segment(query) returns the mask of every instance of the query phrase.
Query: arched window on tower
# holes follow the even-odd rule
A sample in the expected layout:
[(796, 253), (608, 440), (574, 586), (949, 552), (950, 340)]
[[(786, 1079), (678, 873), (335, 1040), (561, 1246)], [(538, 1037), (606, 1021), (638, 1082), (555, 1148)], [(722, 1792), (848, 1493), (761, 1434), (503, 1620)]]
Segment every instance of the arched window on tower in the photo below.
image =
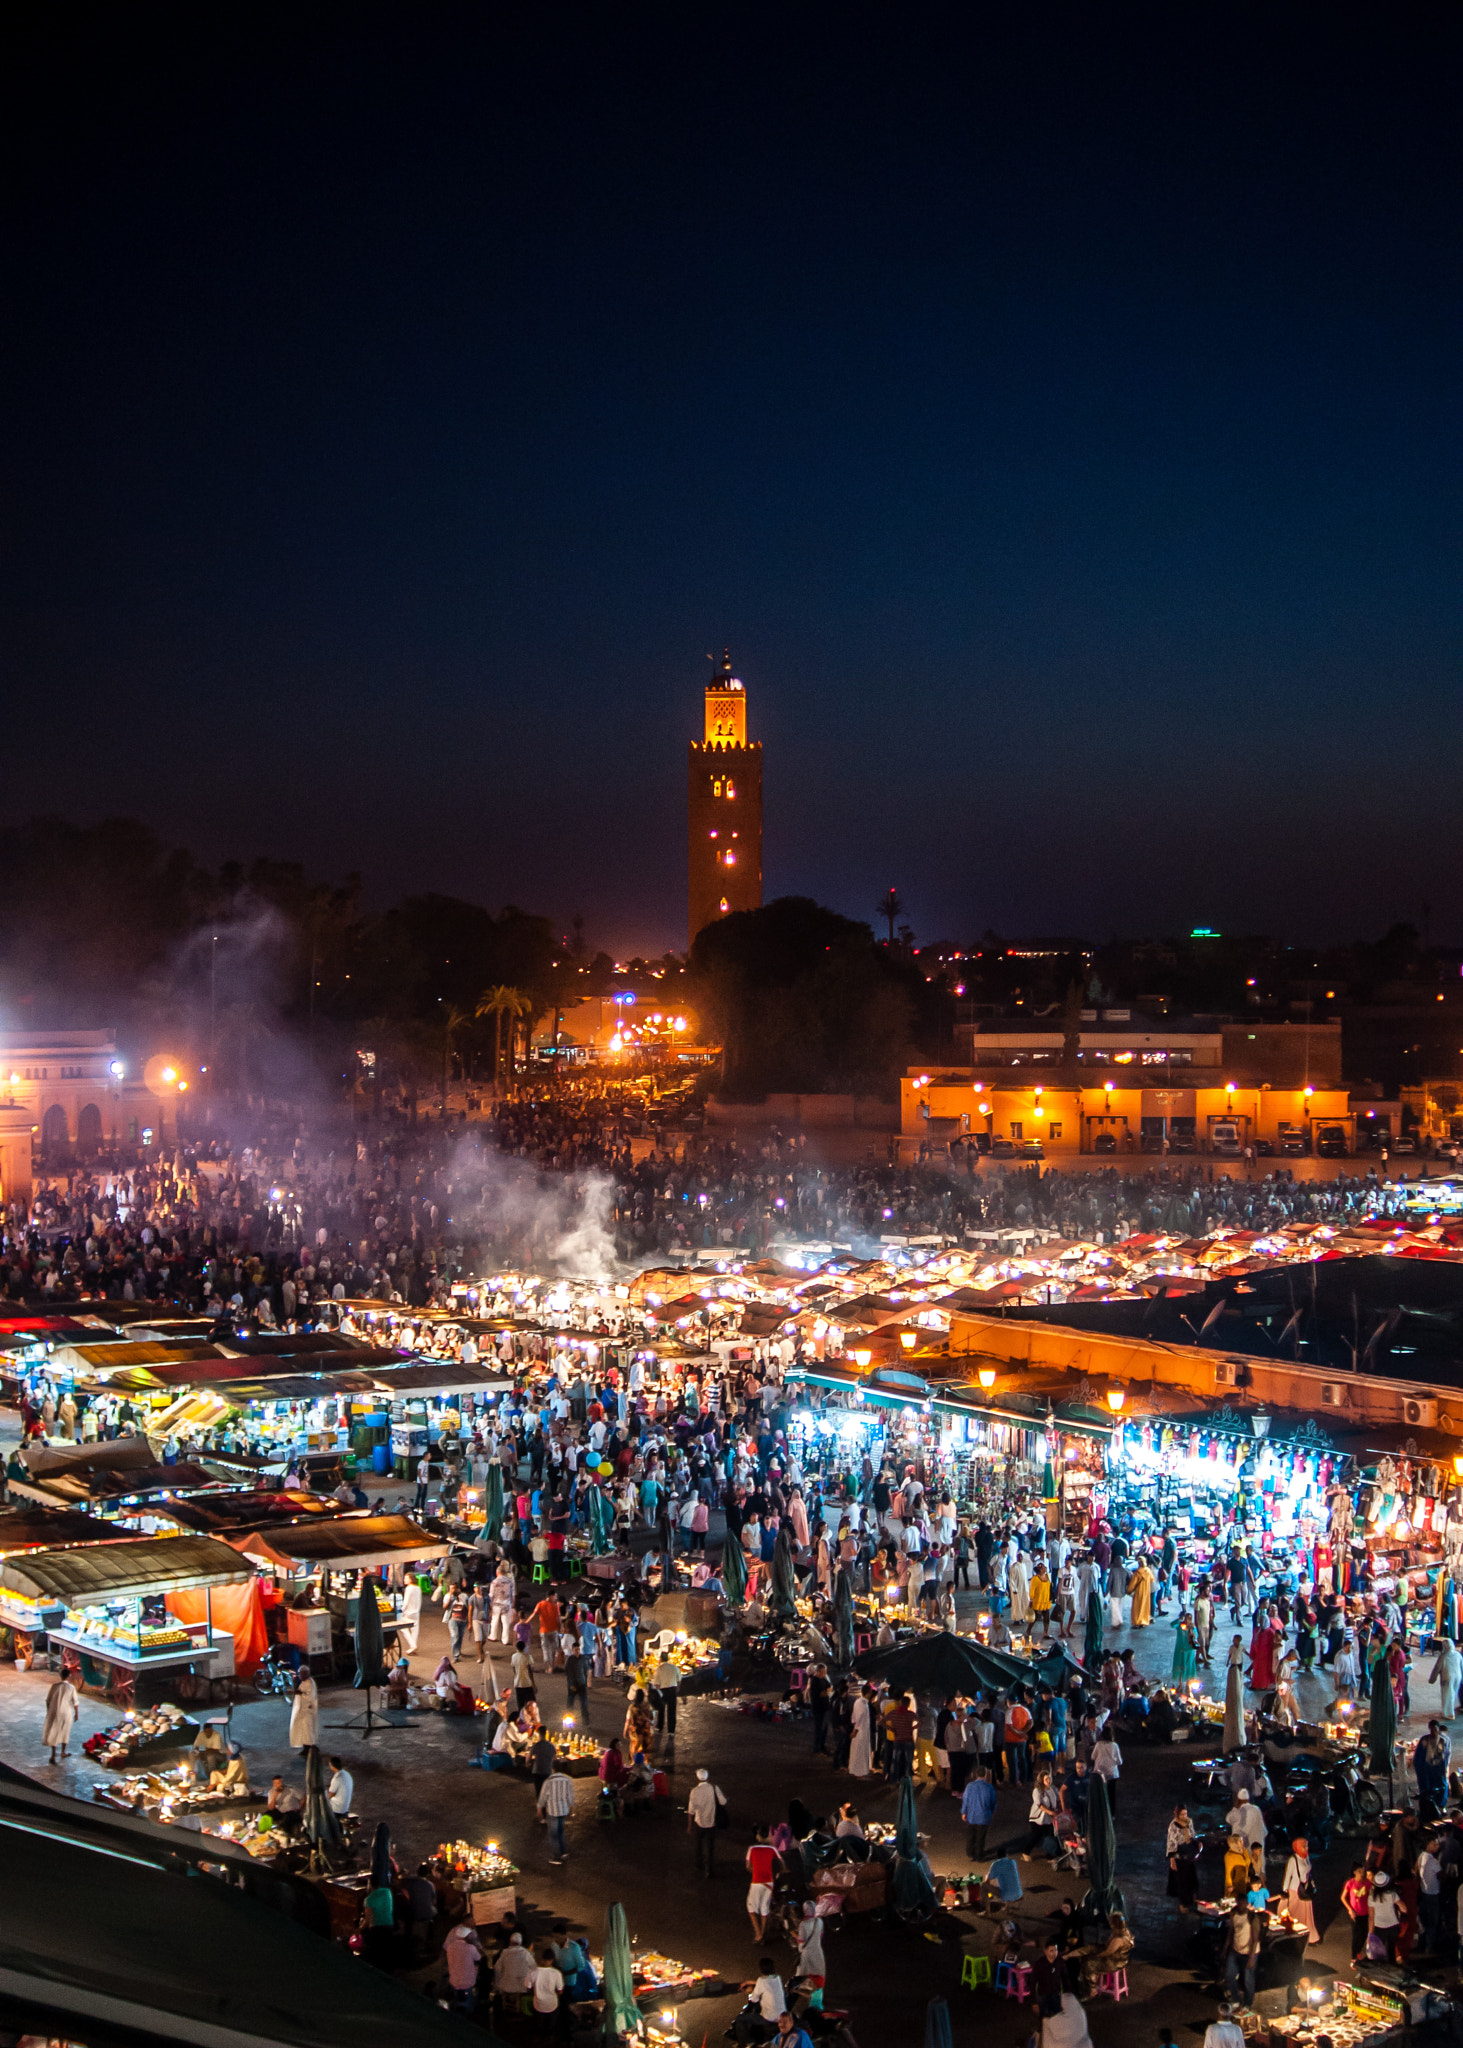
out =
[(725, 785), (725, 795), (728, 799), (732, 799), (736, 796), (733, 782), (728, 779)]

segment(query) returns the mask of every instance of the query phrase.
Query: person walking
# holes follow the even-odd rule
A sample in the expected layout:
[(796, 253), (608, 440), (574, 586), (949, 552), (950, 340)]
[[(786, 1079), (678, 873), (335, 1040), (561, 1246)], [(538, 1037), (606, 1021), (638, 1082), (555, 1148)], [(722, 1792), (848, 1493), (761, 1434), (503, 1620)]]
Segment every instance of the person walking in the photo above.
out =
[(652, 1687), (656, 1697), (656, 1730), (665, 1734), (667, 1751), (673, 1750), (676, 1736), (678, 1702), (681, 1674), (668, 1649), (664, 1649), (661, 1654), (653, 1672)]
[(813, 1744), (813, 1754), (826, 1754), (825, 1744), (832, 1693), (832, 1689), (825, 1663), (819, 1662), (814, 1665), (808, 1681), (807, 1696), (812, 1723)]
[(537, 1801), (537, 1811), (545, 1819), (548, 1831), (551, 1862), (557, 1867), (566, 1860), (565, 1821), (574, 1808), (575, 1798), (573, 1781), (563, 1769), (561, 1761), (556, 1755), (553, 1768), (540, 1789)]
[(761, 1944), (765, 1939), (768, 1919), (772, 1908), (776, 1855), (770, 1843), (768, 1827), (758, 1827), (756, 1839), (747, 1851), (744, 1860), (750, 1878), (746, 1905), (755, 1941)]
[(588, 1681), (588, 1664), (580, 1637), (574, 1634), (565, 1638), (564, 1672), (566, 1683), (566, 1708), (571, 1714), (577, 1701), (582, 1718), (581, 1725), (587, 1730), (589, 1721)]
[(1093, 1749), (1091, 1762), (1092, 1774), (1103, 1779), (1106, 1789), (1110, 1811), (1115, 1817), (1117, 1810), (1117, 1793), (1122, 1764), (1122, 1753), (1116, 1740), (1104, 1729)]
[(1437, 1640), (1434, 1646), (1438, 1653), (1429, 1678), (1440, 1685), (1440, 1717), (1445, 1720), (1453, 1719), (1457, 1711), (1460, 1687), (1463, 1683), (1463, 1660), (1460, 1656), (1457, 1645), (1449, 1638), (1445, 1637)]
[(56, 1763), (58, 1747), (62, 1759), (68, 1755), (68, 1744), (78, 1713), (78, 1695), (70, 1679), (63, 1674), (48, 1688), (42, 1741), (50, 1747), (50, 1763)]
[(688, 1832), (693, 1836), (695, 1869), (703, 1877), (709, 1880), (714, 1876), (714, 1848), (719, 1809), (726, 1807), (725, 1794), (711, 1780), (707, 1769), (702, 1767), (697, 1769), (697, 1781), (687, 1800)]
[(961, 1815), (968, 1828), (967, 1854), (972, 1860), (984, 1858), (987, 1854), (986, 1841), (988, 1828), (996, 1812), (997, 1792), (989, 1769), (981, 1767), (967, 1783), (961, 1798)]

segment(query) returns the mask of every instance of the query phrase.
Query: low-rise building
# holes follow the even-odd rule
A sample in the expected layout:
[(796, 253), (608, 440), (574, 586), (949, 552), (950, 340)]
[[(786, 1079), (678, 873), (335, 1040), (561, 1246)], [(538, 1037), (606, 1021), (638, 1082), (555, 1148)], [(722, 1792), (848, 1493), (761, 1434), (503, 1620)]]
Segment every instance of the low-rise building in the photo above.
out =
[(1039, 1145), (1043, 1156), (1202, 1153), (1239, 1157), (1252, 1145), (1281, 1155), (1315, 1150), (1349, 1152), (1355, 1150), (1355, 1118), (1340, 1073), (1340, 1027), (1334, 1024), (1225, 1024), (1208, 1020), (1153, 1019), (1127, 1009), (1084, 1012), (1074, 1030), (1061, 1019), (983, 1020), (972, 1035), (972, 1064), (908, 1069), (901, 1085), (901, 1131), (906, 1138), (973, 1141), (979, 1151), (1018, 1157)]

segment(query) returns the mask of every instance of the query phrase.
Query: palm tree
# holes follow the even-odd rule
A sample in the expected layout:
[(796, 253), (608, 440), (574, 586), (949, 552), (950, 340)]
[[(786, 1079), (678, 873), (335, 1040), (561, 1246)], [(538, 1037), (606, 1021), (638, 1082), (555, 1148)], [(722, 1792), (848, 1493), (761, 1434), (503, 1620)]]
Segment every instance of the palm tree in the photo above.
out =
[(886, 920), (888, 927), (888, 947), (892, 951), (894, 944), (895, 926), (896, 920), (905, 914), (905, 908), (896, 889), (893, 885), (878, 901), (874, 907), (876, 915)]
[(499, 1083), (502, 1061), (504, 1017), (516, 1018), (523, 999), (519, 990), (509, 985), (495, 985), (484, 991), (477, 1003), (475, 1013), (478, 1018), (493, 1016), (495, 1029), (493, 1072), (493, 1086), (496, 1094)]
[(454, 1039), (474, 1021), (475, 1013), (453, 1005), (444, 1005), (441, 1108), (445, 1117), (447, 1105), (451, 1051)]

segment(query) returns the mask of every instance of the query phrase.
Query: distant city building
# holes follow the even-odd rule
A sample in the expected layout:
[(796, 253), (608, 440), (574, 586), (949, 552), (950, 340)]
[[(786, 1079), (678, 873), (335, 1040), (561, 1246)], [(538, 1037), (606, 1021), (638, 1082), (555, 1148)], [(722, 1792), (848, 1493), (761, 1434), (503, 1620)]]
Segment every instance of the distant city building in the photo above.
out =
[(179, 1099), (176, 1087), (159, 1082), (165, 1093), (155, 1092), (144, 1075), (130, 1076), (112, 1033), (103, 1029), (0, 1035), (0, 1200), (24, 1199), (30, 1188), (32, 1149), (50, 1164), (107, 1150), (160, 1146), (169, 1135), (176, 1140)]
[(730, 912), (759, 908), (762, 902), (762, 764), (760, 743), (747, 740), (747, 699), (742, 681), (732, 675), (729, 651), (705, 691), (704, 740), (690, 744), (688, 782), (689, 844), (688, 861), (690, 942), (707, 925)]
[(1269, 1153), (1356, 1149), (1356, 1116), (1341, 1077), (1340, 1027), (1336, 1024), (1237, 1025), (1151, 1018), (1126, 1007), (1082, 1012), (1070, 1046), (1060, 1016), (1045, 1021), (984, 1019), (972, 1033), (970, 1066), (909, 1068), (901, 1084), (903, 1134), (942, 1140), (967, 1138), (981, 1151), (1020, 1156), (1039, 1146), (1044, 1155), (1206, 1152), (1235, 1158), (1252, 1146)]

